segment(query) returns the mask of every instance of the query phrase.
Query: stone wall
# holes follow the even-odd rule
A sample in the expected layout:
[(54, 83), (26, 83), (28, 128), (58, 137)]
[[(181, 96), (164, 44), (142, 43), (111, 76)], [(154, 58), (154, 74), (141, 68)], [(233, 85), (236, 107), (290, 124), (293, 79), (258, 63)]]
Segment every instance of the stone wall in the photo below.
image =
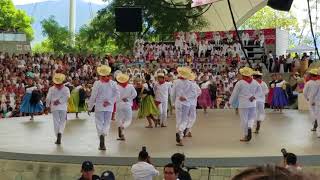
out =
[[(77, 180), (80, 176), (81, 164), (50, 163), (44, 162), (19, 161), (13, 160), (0, 160), (0, 179), (3, 180)], [(95, 173), (99, 175), (106, 170), (111, 170), (116, 176), (116, 180), (131, 180), (130, 167), (126, 166), (118, 166), (96, 165), (95, 168)], [(211, 171), (211, 179), (218, 180), (229, 180), (233, 176), (242, 170), (244, 168), (217, 168)], [(200, 168), (202, 169), (192, 170), (190, 172), (192, 179), (197, 180), (208, 180), (208, 168)], [(306, 170), (314, 173), (320, 171), (320, 167), (305, 167)], [(157, 180), (163, 180), (162, 174), (163, 168), (157, 168), (161, 172), (161, 176), (153, 179)]]

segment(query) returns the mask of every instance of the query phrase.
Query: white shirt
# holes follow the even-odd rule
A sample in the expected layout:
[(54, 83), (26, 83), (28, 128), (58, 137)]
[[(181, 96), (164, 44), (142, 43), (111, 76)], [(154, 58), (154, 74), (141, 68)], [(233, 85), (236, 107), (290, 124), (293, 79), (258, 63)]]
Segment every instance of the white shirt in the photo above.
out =
[(316, 98), (315, 98), (317, 94), (317, 90), (318, 92), (320, 87), (318, 82), (313, 80), (309, 80), (305, 85), (304, 87), (303, 94), (305, 98), (310, 104), (314, 103)]
[(142, 162), (142, 161), (133, 165), (131, 169), (131, 172), (133, 176), (134, 180), (152, 180), (154, 176), (159, 176), (159, 174), (160, 174), (158, 170), (156, 170), (154, 166), (146, 162)]
[(166, 82), (165, 82), (162, 84), (156, 83), (154, 87), (155, 96), (155, 100), (159, 102), (166, 102), (168, 101), (170, 86), (170, 84)]
[[(127, 106), (131, 107), (133, 103), (133, 99), (137, 96), (137, 93), (133, 85), (131, 84), (129, 84), (125, 87), (123, 87), (119, 85), (117, 85), (117, 87), (119, 91), (119, 98), (117, 98), (117, 104), (116, 102), (117, 107), (123, 107)], [(125, 102), (122, 100), (125, 99), (125, 98), (129, 101)]]
[(259, 81), (258, 83), (261, 87), (262, 90), (261, 93), (257, 94), (256, 101), (259, 102), (263, 102), (263, 103), (265, 102), (265, 98), (269, 91), (269, 89), (267, 85), (263, 80), (260, 85)]
[[(189, 106), (191, 105), (191, 101), (195, 98), (197, 94), (195, 90), (195, 89), (190, 81), (178, 79), (174, 81), (172, 89), (172, 102), (175, 102), (176, 105), (184, 105)], [(180, 101), (179, 97), (184, 97), (187, 99), (184, 101)]]
[[(110, 80), (109, 82), (102, 82), (99, 80), (97, 81), (95, 81), (89, 101), (89, 110), (91, 110), (95, 104), (95, 110), (96, 112), (103, 111), (107, 111), (112, 112), (114, 107), (114, 104), (117, 97), (118, 99), (119, 93), (119, 89), (118, 91), (117, 85), (114, 81)], [(109, 102), (109, 105), (105, 107), (103, 105), (105, 101)]]
[[(55, 111), (60, 110), (67, 111), (67, 103), (69, 96), (70, 98), (70, 93), (69, 89), (65, 86), (64, 86), (60, 89), (59, 89), (54, 86), (53, 86), (49, 88), (46, 100), (46, 106), (49, 107), (50, 107), (51, 111)], [(54, 102), (57, 100), (59, 100), (60, 103), (58, 105), (54, 105)]]
[(250, 97), (257, 97), (262, 91), (261, 86), (256, 82), (258, 81), (253, 80), (250, 84), (243, 80), (241, 80), (237, 82), (233, 90), (232, 94), (230, 98), (229, 103), (232, 104), (238, 100), (239, 104), (238, 108), (247, 108), (256, 107), (256, 100), (250, 101)]
[(195, 90), (196, 94), (196, 97), (192, 99), (190, 104), (192, 105), (190, 106), (196, 106), (197, 104), (197, 99), (201, 94), (201, 90), (197, 83), (195, 81), (191, 81), (192, 85), (192, 86)]

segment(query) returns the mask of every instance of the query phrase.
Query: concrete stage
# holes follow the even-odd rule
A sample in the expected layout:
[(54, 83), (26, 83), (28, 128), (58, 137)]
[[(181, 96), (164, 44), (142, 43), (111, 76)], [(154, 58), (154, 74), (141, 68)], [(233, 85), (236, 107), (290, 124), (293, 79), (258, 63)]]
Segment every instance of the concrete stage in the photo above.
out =
[(0, 119), (0, 159), (71, 163), (80, 163), (84, 160), (89, 159), (93, 161), (97, 164), (114, 165), (130, 165), (136, 162), (138, 153), (142, 146), (146, 146), (153, 160), (154, 164), (160, 166), (166, 164), (173, 153), (178, 152), (184, 153), (187, 157), (187, 165), (194, 166), (203, 166), (230, 167), (247, 166), (273, 162), (278, 164), (281, 160), (280, 148), (285, 148), (290, 152), (296, 153), (299, 157), (299, 161), (305, 165), (316, 166), (320, 166), (320, 139), (316, 137), (316, 134), (310, 131), (312, 125), (307, 113), (294, 110), (285, 110), (283, 114), (267, 110), (267, 116), (259, 135), (253, 135), (252, 141), (248, 143), (244, 143), (239, 141), (241, 134), (239, 117), (235, 114), (233, 110), (212, 110), (206, 115), (200, 110), (198, 110), (198, 119), (193, 130), (193, 138), (185, 140), (185, 147), (177, 147), (175, 144), (175, 120), (173, 115), (169, 117), (169, 126), (166, 128), (158, 128), (148, 129), (144, 128), (146, 120), (134, 120), (132, 125), (127, 129), (126, 134), (127, 141), (124, 142), (116, 141), (117, 135), (115, 124), (112, 122), (111, 133), (107, 138), (107, 151), (103, 152), (98, 150), (98, 138), (96, 132), (94, 120), (94, 115), (81, 114), (79, 120), (73, 119), (75, 114), (69, 114), (67, 123), (61, 147), (54, 144), (55, 138), (53, 130), (53, 124), (51, 115), (45, 116), (37, 116), (33, 122), (29, 121), (29, 117), (5, 119)]

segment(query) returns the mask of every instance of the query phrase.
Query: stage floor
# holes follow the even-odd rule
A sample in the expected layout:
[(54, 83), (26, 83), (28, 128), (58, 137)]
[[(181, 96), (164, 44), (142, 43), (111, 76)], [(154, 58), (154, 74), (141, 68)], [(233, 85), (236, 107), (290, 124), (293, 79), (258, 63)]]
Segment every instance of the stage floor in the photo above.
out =
[(117, 136), (117, 129), (113, 121), (110, 134), (107, 138), (107, 151), (103, 152), (98, 150), (98, 139), (95, 127), (94, 119), (94, 115), (80, 114), (80, 119), (74, 119), (75, 114), (68, 114), (68, 119), (61, 147), (54, 144), (55, 139), (53, 128), (52, 116), (36, 116), (33, 122), (29, 121), (29, 117), (13, 118), (0, 120), (0, 158), (29, 160), (79, 162), (74, 159), (81, 160), (85, 158), (106, 158), (120, 165), (124, 165), (136, 159), (138, 153), (142, 146), (146, 146), (150, 154), (154, 158), (158, 158), (160, 164), (164, 164), (159, 160), (163, 159), (167, 160), (173, 153), (178, 152), (184, 153), (188, 158), (193, 160), (194, 164), (210, 164), (209, 159), (222, 166), (237, 165), (245, 165), (244, 161), (251, 163), (248, 161), (256, 162), (257, 158), (267, 158), (275, 160), (281, 156), (280, 149), (285, 148), (289, 151), (301, 156), (309, 157), (306, 161), (315, 160), (315, 156), (319, 161), (320, 149), (320, 140), (315, 133), (310, 131), (312, 124), (308, 117), (308, 113), (295, 110), (285, 110), (282, 114), (268, 110), (266, 119), (263, 124), (260, 134), (256, 135), (254, 134), (251, 142), (245, 143), (238, 141), (241, 137), (240, 120), (233, 110), (210, 110), (206, 115), (200, 110), (198, 110), (198, 119), (193, 130), (193, 137), (184, 141), (185, 147), (177, 147), (175, 144), (175, 120), (174, 116), (169, 116), (167, 128), (158, 128), (148, 129), (144, 128), (147, 120), (134, 120), (132, 124), (126, 131), (126, 142), (121, 142), (116, 140)]

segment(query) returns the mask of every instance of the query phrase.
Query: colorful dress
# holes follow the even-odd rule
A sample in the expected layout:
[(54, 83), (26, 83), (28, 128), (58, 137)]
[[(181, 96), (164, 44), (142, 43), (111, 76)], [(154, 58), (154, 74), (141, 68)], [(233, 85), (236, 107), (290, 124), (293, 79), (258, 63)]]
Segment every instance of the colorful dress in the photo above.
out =
[(273, 95), (275, 84), (276, 86), (276, 81), (274, 80), (269, 82), (269, 88), (270, 86), (268, 95), (267, 100), (267, 102), (271, 107), (272, 103)]
[[(27, 87), (25, 93), (26, 91), (26, 93), (23, 98), (20, 108), (20, 112), (23, 113), (31, 113), (31, 114), (35, 113), (39, 113), (43, 111), (44, 109), (43, 102), (40, 100), (36, 102), (32, 100), (35, 99), (36, 93), (32, 93), (35, 91), (33, 90), (37, 90), (37, 87), (33, 86), (29, 86), (31, 87)], [(42, 94), (37, 94), (40, 95)], [(41, 99), (41, 97), (39, 98)]]
[(202, 83), (200, 83), (201, 93), (201, 94), (198, 98), (198, 102), (200, 106), (201, 107), (203, 108), (212, 107), (212, 103), (210, 94), (209, 90), (209, 86), (210, 82), (208, 81)]
[(288, 98), (286, 92), (286, 81), (282, 80), (277, 82), (273, 91), (272, 106), (275, 107), (283, 107), (288, 105)]
[(142, 88), (140, 92), (141, 100), (139, 107), (138, 116), (138, 118), (143, 118), (151, 115), (156, 116), (158, 116), (160, 113), (154, 100), (154, 93), (151, 85), (147, 83), (145, 83), (143, 88)]
[(80, 112), (87, 111), (87, 106), (85, 102), (86, 97), (86, 93), (82, 87), (83, 86), (76, 86), (78, 87), (72, 89), (70, 97), (68, 100), (68, 112), (73, 113), (74, 113)]

